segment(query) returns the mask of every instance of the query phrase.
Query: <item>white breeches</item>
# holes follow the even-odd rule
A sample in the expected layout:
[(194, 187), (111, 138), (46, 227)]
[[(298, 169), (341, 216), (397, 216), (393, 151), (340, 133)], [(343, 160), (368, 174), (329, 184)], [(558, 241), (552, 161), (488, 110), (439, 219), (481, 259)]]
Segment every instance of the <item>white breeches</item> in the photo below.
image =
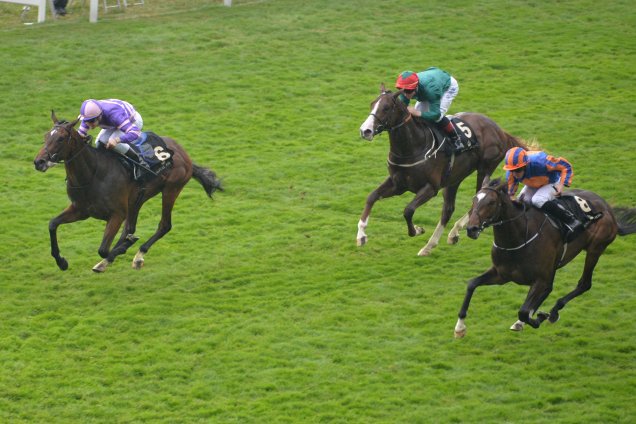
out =
[(533, 188), (525, 185), (519, 194), (519, 198), (522, 198), (524, 202), (528, 203), (540, 208), (547, 202), (555, 199), (556, 189), (555, 191), (554, 186), (560, 182), (558, 180), (557, 183), (552, 184), (550, 183), (543, 186), (539, 188)]
[[(125, 133), (118, 129), (114, 128), (110, 128), (108, 129), (101, 129), (96, 139), (95, 143), (96, 147), (98, 143), (106, 144), (112, 137), (121, 137)], [(126, 143), (119, 143), (113, 150), (117, 151), (118, 153), (125, 154), (131, 147)], [(137, 111), (133, 124), (137, 126), (141, 131), (143, 127), (143, 119)]]
[[(440, 101), (440, 116), (438, 121), (442, 119), (446, 114), (450, 107), (452, 102), (457, 95), (459, 91), (459, 87), (457, 82), (455, 78), (451, 77), (451, 83), (449, 89), (445, 92), (444, 92)], [(421, 112), (428, 112), (430, 107), (429, 102), (421, 102), (417, 101), (415, 105), (415, 109)]]

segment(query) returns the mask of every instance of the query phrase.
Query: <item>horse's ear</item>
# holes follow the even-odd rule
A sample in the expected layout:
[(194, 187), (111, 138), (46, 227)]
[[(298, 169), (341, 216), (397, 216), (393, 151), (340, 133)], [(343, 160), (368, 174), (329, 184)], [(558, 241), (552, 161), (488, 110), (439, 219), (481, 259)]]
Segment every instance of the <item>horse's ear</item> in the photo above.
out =
[(79, 122), (80, 118), (79, 116), (78, 119), (77, 117), (74, 121), (73, 120), (70, 124), (71, 127), (73, 127)]
[(386, 92), (386, 88), (384, 83), (381, 83), (380, 86), (380, 93), (383, 94)]
[(482, 184), (481, 188), (484, 188), (489, 186), (490, 182), (490, 175), (486, 175), (486, 176), (483, 181)]
[(53, 123), (57, 124), (59, 122), (53, 109), (51, 111), (51, 118), (53, 122)]

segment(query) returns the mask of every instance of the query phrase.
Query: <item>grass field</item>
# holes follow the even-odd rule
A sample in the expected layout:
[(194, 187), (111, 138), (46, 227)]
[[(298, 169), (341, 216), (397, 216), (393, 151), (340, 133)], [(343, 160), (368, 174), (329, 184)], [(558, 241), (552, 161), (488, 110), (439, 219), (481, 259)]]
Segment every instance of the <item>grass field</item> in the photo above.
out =
[[(558, 2), (484, 1), (477, 2), (288, 0), (244, 1), (228, 9), (219, 2), (150, 0), (144, 5), (102, 15), (98, 24), (90, 24), (80, 1), (73, 3), (66, 18), (26, 27), (19, 19), (20, 6), (0, 3), (1, 222), (0, 227), (0, 423), (160, 422), (277, 423), (635, 423), (636, 339), (634, 335), (636, 236), (617, 239), (599, 261), (592, 290), (566, 306), (558, 323), (516, 333), (509, 331), (528, 289), (513, 285), (478, 289), (469, 310), (467, 338), (454, 340), (453, 329), (468, 280), (488, 268), (492, 232), (488, 229), (476, 242), (463, 236), (457, 246), (441, 244), (428, 259), (416, 257), (440, 217), (441, 195), (417, 211), (416, 222), (428, 229), (424, 237), (408, 238), (401, 213), (411, 194), (377, 203), (368, 228), (369, 245), (355, 247), (356, 225), (366, 197), (386, 176), (387, 136), (363, 143), (357, 132), (382, 81), (391, 85), (399, 71), (437, 65), (453, 73), (461, 87), (451, 111), (484, 112), (510, 132), (574, 163), (574, 187), (596, 191), (614, 205), (636, 206), (633, 178), (636, 172), (635, 57), (636, 21), (632, 2), (562, 1)], [(60, 272), (49, 254), (48, 221), (68, 204), (62, 166), (38, 174), (31, 163), (50, 125), (50, 110), (67, 119), (75, 117), (84, 98), (124, 98), (141, 110), (146, 129), (177, 138), (198, 164), (213, 168), (224, 180), (226, 191), (209, 200), (199, 185), (190, 182), (175, 205), (172, 231), (151, 249), (141, 272), (130, 269), (134, 248), (102, 274), (93, 274), (104, 224), (93, 219), (59, 228), (61, 251), (71, 268)], [(557, 274), (555, 288), (544, 309), (575, 286), (582, 269), (582, 256)], [(160, 199), (153, 199), (142, 210), (137, 233), (144, 241), (159, 222)], [(475, 182), (471, 176), (459, 191), (456, 218), (468, 209)]]

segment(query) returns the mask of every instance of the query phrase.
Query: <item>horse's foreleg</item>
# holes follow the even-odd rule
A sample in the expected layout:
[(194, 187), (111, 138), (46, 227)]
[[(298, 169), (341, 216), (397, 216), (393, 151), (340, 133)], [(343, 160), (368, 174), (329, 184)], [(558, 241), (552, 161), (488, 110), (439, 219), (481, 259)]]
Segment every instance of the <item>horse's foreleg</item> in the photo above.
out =
[(182, 186), (169, 191), (167, 190), (162, 193), (162, 216), (156, 231), (140, 248), (133, 260), (132, 265), (133, 268), (138, 270), (142, 268), (144, 264), (144, 256), (149, 250), (152, 245), (170, 231), (172, 227), (171, 220), (171, 215), (174, 204), (183, 187)]
[(72, 203), (59, 215), (49, 221), (49, 230), (51, 250), (51, 254), (54, 258), (58, 267), (62, 270), (68, 269), (68, 261), (60, 255), (60, 252), (57, 237), (57, 229), (59, 225), (74, 222), (88, 218), (88, 215), (80, 211)]
[(458, 320), (456, 324), (454, 332), (456, 338), (464, 337), (466, 333), (466, 329), (465, 320), (471, 299), (476, 288), (482, 285), (501, 285), (508, 281), (503, 280), (496, 270), (494, 266), (481, 275), (469, 281), (467, 285), (467, 289), (463, 303), (458, 315)]
[[(109, 259), (110, 253), (110, 247), (114, 239), (116, 234), (125, 218), (119, 215), (113, 215), (107, 222), (105, 228), (101, 244), (98, 250), (98, 255), (104, 258), (91, 269), (95, 272), (104, 272), (106, 269), (113, 261)], [(118, 246), (121, 242), (121, 238), (117, 244)]]
[(569, 301), (591, 289), (592, 285), (592, 275), (595, 267), (601, 255), (605, 249), (604, 247), (600, 252), (596, 251), (587, 251), (585, 262), (584, 271), (575, 289), (570, 292), (563, 297), (557, 300), (556, 304), (551, 310), (548, 318), (551, 323), (557, 322), (559, 318), (559, 312)]
[(392, 179), (389, 177), (375, 190), (368, 195), (364, 209), (358, 223), (357, 242), (357, 246), (363, 246), (367, 241), (368, 237), (365, 231), (368, 224), (368, 220), (372, 209), (375, 202), (383, 198), (391, 197), (397, 194), (401, 194), (403, 191), (399, 193)]

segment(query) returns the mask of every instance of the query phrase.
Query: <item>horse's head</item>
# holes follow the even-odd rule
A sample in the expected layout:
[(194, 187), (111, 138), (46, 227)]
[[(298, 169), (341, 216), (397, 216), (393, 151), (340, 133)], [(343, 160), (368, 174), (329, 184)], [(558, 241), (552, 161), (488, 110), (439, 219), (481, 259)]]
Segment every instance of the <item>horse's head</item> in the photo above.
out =
[(44, 144), (34, 159), (34, 163), (36, 170), (43, 172), (58, 163), (68, 160), (82, 143), (79, 139), (79, 135), (74, 127), (80, 119), (78, 118), (72, 122), (60, 121), (57, 118), (54, 111), (50, 114), (54, 124), (52, 129), (45, 134), (44, 139)]
[(493, 224), (502, 219), (502, 212), (504, 202), (509, 199), (507, 191), (507, 182), (496, 179), (491, 182), (487, 180), (482, 184), (482, 188), (474, 195), (466, 229), (468, 237), (474, 239), (478, 238), (483, 229)]
[(399, 96), (403, 91), (393, 93), (389, 90), (386, 90), (384, 84), (381, 84), (380, 89), (381, 93), (371, 104), (371, 112), (360, 128), (360, 133), (361, 137), (367, 140), (372, 141), (375, 135), (387, 130), (389, 131), (402, 125), (409, 116), (410, 116), (405, 104), (399, 100)]

